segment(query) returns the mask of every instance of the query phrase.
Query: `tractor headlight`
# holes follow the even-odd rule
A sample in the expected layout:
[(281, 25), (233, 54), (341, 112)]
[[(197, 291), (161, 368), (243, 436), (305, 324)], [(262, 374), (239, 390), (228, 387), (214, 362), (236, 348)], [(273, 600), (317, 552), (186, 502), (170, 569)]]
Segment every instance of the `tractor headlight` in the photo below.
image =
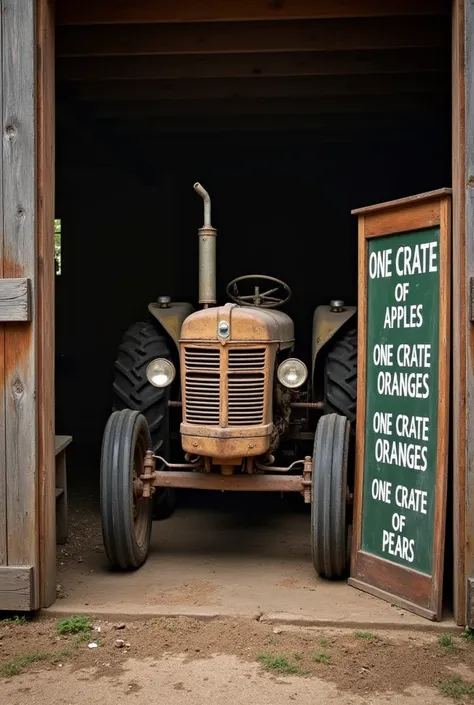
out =
[(280, 383), (286, 387), (293, 389), (298, 388), (303, 385), (307, 378), (308, 374), (306, 365), (298, 359), (294, 358), (289, 358), (280, 364), (277, 371), (277, 376)]
[(162, 388), (169, 386), (174, 380), (176, 373), (175, 368), (171, 361), (163, 358), (158, 358), (149, 363), (146, 370), (146, 375), (149, 382), (155, 387)]

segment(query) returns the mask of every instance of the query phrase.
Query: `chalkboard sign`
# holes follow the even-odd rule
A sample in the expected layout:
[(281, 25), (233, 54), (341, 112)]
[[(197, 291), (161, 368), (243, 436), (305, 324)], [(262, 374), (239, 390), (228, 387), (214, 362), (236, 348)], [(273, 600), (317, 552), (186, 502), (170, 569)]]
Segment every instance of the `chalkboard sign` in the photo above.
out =
[(359, 347), (355, 501), (350, 584), (431, 619), (440, 619), (441, 611), (446, 509), (449, 397), (450, 231), (450, 189), (438, 191), (353, 211), (359, 219)]

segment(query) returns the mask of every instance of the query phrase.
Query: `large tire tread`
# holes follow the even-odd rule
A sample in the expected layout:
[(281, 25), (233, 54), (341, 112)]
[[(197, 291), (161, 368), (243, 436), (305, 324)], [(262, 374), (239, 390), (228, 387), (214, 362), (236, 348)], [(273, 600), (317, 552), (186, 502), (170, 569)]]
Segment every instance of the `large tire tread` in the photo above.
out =
[(325, 363), (325, 387), (324, 414), (336, 413), (346, 417), (354, 425), (356, 420), (357, 394), (357, 329), (350, 329), (342, 336), (336, 339), (327, 356)]

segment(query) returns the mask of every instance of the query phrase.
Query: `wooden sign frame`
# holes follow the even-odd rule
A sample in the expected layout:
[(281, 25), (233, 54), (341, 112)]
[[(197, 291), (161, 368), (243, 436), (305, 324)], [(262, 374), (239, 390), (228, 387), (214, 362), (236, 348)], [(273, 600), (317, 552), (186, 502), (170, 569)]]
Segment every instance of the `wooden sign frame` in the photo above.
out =
[[(359, 305), (358, 322), (358, 384), (354, 513), (350, 585), (432, 620), (440, 620), (442, 611), (442, 589), (444, 562), (449, 424), (450, 306), (451, 256), (451, 189), (442, 189), (415, 196), (351, 211), (358, 216), (358, 238), (359, 265), (358, 288)], [(439, 322), (437, 450), (434, 508), (432, 571), (429, 575), (361, 550), (362, 532), (366, 429), (368, 279), (367, 262), (370, 239), (422, 230), (431, 227), (439, 227)]]

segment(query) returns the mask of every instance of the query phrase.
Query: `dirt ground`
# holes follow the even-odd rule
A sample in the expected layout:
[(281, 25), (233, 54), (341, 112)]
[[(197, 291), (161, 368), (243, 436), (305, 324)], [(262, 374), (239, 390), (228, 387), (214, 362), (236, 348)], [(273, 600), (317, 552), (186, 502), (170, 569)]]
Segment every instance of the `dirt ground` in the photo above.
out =
[(180, 618), (161, 618), (115, 623), (105, 620), (93, 620), (78, 634), (59, 635), (57, 621), (48, 617), (25, 622), (8, 620), (0, 622), (0, 702), (16, 705), (21, 703), (75, 705), (119, 703), (165, 701), (170, 705), (203, 702), (206, 698), (217, 704), (256, 702), (271, 705), (296, 701), (304, 705), (336, 701), (343, 704), (384, 703), (402, 704), (416, 702), (425, 705), (474, 699), (474, 641), (459, 634), (452, 635), (407, 631), (364, 631), (310, 628), (283, 628), (249, 619), (213, 620), (209, 621)]
[[(112, 573), (108, 567), (102, 543), (97, 489), (81, 485), (70, 492), (70, 532), (68, 544), (58, 547), (58, 599), (52, 608), (54, 614), (88, 611), (97, 615), (149, 615), (262, 616), (266, 619), (291, 621), (304, 620), (312, 624), (343, 624), (347, 626), (430, 626), (425, 620), (350, 587), (344, 582), (324, 581), (317, 576), (311, 563), (309, 514), (298, 498), (236, 493), (207, 493), (181, 494), (179, 505), (172, 517), (164, 521), (154, 522), (150, 555), (145, 565), (136, 572), (124, 574)], [(80, 473), (75, 471), (76, 484)]]

